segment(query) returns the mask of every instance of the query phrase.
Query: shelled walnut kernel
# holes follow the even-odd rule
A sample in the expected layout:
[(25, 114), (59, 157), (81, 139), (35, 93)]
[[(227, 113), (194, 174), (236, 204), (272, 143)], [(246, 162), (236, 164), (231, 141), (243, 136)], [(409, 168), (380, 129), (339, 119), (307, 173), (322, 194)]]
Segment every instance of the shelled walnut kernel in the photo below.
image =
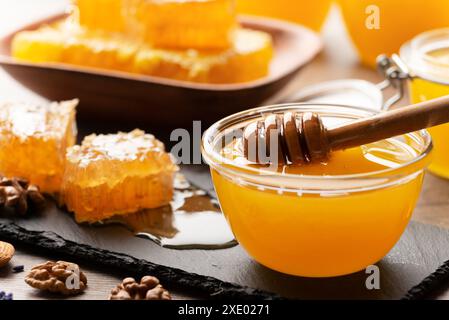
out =
[(158, 279), (152, 276), (144, 276), (139, 283), (134, 279), (130, 277), (123, 280), (122, 283), (112, 290), (108, 300), (171, 300), (171, 296), (169, 292), (163, 288)]
[(77, 264), (63, 261), (53, 262), (52, 260), (47, 262), (33, 267), (30, 272), (25, 278), (25, 282), (32, 287), (42, 290), (65, 295), (75, 295), (84, 291), (87, 286), (87, 279), (84, 273), (82, 272)]

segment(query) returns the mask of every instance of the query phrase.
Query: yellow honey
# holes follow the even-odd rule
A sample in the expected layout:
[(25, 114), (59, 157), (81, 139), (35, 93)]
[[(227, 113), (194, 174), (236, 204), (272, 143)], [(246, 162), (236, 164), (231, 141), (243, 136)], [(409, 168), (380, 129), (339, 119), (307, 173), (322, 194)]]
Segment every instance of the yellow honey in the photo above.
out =
[(17, 104), (8, 103), (0, 105), (0, 173), (6, 176), (27, 178), (31, 183), (38, 185), (43, 192), (50, 193), (57, 193), (60, 188), (64, 168), (66, 148), (75, 144), (76, 136), (75, 109), (77, 100), (45, 105)]
[(66, 163), (61, 194), (62, 202), (67, 206), (68, 210), (74, 212), (77, 222), (93, 222), (105, 219), (115, 215), (135, 212), (141, 209), (154, 208), (169, 204), (173, 196), (173, 180), (177, 167), (173, 162), (169, 154), (165, 152), (164, 145), (153, 136), (145, 133), (140, 130), (135, 130), (129, 133), (122, 133), (106, 135), (91, 135), (85, 138), (80, 146), (74, 146), (68, 149), (66, 157)]
[[(238, 241), (255, 260), (272, 269), (288, 274), (311, 277), (326, 277), (343, 275), (359, 271), (381, 260), (391, 249), (399, 239), (408, 223), (421, 189), (424, 168), (428, 162), (427, 156), (430, 148), (430, 139), (424, 132), (378, 142), (372, 144), (333, 153), (328, 162), (297, 166), (290, 165), (271, 170), (266, 167), (249, 163), (243, 156), (241, 137), (223, 147), (222, 138), (236, 128), (252, 117), (248, 110), (247, 118), (242, 114), (222, 121), (207, 131), (203, 139), (203, 156), (210, 165), (214, 184), (222, 209)], [(324, 112), (328, 121), (332, 112), (341, 120), (352, 110), (361, 116), (360, 110), (347, 107), (331, 108), (306, 106), (307, 111)], [(253, 114), (276, 112), (286, 107), (256, 110)], [(300, 110), (305, 106), (296, 106)]]
[(185, 49), (227, 49), (233, 45), (233, 38), (235, 29), (238, 25), (236, 17), (234, 0), (143, 0), (138, 7), (136, 16), (139, 23), (142, 27), (143, 38), (146, 43), (158, 48)]
[[(412, 103), (417, 103), (433, 99), (442, 96), (449, 95), (449, 29), (442, 29), (424, 33), (418, 36), (401, 49), (401, 56), (409, 67), (414, 76), (409, 82), (410, 99)], [(428, 167), (430, 171), (442, 177), (449, 178), (449, 144), (447, 137), (449, 134), (449, 125), (445, 124), (429, 129), (435, 146), (432, 164)]]
[(60, 27), (44, 27), (37, 31), (21, 32), (14, 38), (12, 46), (12, 54), (16, 59), (36, 63), (51, 62), (64, 63), (104, 69), (109, 69), (180, 80), (207, 83), (232, 83), (245, 82), (258, 79), (267, 75), (273, 54), (273, 43), (270, 35), (257, 31), (240, 29), (236, 32), (232, 48), (222, 51), (172, 50), (164, 50), (143, 46), (138, 46), (135, 42), (126, 40), (121, 37), (111, 37), (105, 38), (100, 35), (83, 30), (70, 30)]
[[(430, 171), (442, 177), (449, 178), (449, 143), (447, 139), (449, 132), (449, 127), (448, 123), (443, 125), (437, 126), (429, 129), (435, 146), (432, 164), (428, 167)], [(449, 95), (449, 84), (440, 84), (422, 79), (415, 79), (410, 84), (411, 102), (416, 103), (426, 101), (442, 96)]]

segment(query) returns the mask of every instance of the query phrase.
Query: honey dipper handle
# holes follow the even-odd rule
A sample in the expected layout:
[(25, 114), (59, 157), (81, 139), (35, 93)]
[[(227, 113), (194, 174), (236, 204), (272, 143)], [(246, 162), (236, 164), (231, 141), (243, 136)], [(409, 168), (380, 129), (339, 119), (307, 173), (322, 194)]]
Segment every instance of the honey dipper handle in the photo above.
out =
[(385, 139), (449, 122), (449, 96), (439, 98), (381, 113), (371, 117), (362, 119), (333, 128), (328, 128), (327, 133), (327, 137), (330, 149), (335, 150), (344, 149), (361, 145)]

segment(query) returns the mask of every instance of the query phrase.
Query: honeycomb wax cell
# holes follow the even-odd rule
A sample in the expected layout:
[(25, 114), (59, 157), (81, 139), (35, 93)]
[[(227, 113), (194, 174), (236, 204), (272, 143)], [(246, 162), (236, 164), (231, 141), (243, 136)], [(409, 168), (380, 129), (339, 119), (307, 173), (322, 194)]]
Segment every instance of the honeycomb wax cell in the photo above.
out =
[[(297, 276), (316, 277), (328, 277), (344, 275), (356, 272), (378, 262), (393, 248), (407, 226), (421, 189), (425, 166), (428, 164), (431, 141), (427, 133), (421, 132), (332, 153), (328, 161), (302, 165), (284, 165), (273, 169), (249, 162), (244, 156), (241, 135), (234, 135), (234, 131), (245, 127), (249, 121), (258, 121), (257, 115), (294, 110), (298, 112), (312, 111), (320, 113), (326, 126), (370, 114), (357, 108), (307, 105), (283, 105), (249, 110), (221, 121), (206, 131), (203, 140), (203, 157), (210, 166), (214, 185), (222, 210), (239, 244), (259, 263), (277, 271)], [(236, 136), (234, 141), (226, 144), (222, 139)]]
[(67, 206), (68, 210), (75, 213), (75, 217), (78, 222), (93, 222), (105, 219), (114, 215), (130, 213), (146, 208), (155, 208), (169, 204), (173, 195), (173, 180), (177, 167), (173, 162), (170, 155), (165, 152), (163, 143), (159, 141), (153, 136), (140, 130), (135, 130), (129, 133), (122, 133), (106, 135), (91, 135), (85, 138), (80, 146), (74, 146), (68, 149), (66, 157), (67, 160), (62, 189), (62, 202)]
[(137, 10), (137, 17), (143, 28), (144, 41), (153, 46), (162, 48), (183, 49), (224, 49), (232, 46), (233, 33), (237, 25), (234, 0), (143, 0)]
[(55, 62), (123, 71), (187, 81), (210, 83), (233, 83), (244, 82), (258, 79), (268, 74), (271, 60), (273, 55), (273, 46), (271, 36), (262, 32), (243, 29), (238, 30), (234, 39), (232, 48), (223, 51), (171, 50), (162, 50), (149, 47), (139, 47), (136, 43), (126, 41), (119, 37), (104, 38), (98, 35), (81, 30), (70, 31), (56, 27), (46, 27), (36, 31), (18, 33), (14, 39), (12, 45), (12, 54), (14, 58), (35, 63)]
[(0, 105), (0, 139), (1, 143), (0, 154), (0, 173), (6, 176), (27, 178), (31, 183), (38, 185), (43, 192), (54, 193), (60, 190), (65, 160), (65, 149), (75, 144), (76, 136), (75, 109), (78, 102), (75, 100), (58, 103), (53, 103), (45, 105), (19, 104), (7, 103)]

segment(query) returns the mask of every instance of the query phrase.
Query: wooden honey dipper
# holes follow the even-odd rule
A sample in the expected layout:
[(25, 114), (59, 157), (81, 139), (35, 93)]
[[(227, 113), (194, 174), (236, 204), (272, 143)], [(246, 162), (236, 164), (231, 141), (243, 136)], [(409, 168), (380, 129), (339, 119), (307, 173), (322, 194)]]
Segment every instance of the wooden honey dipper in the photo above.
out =
[[(244, 149), (244, 154), (247, 159), (256, 163), (267, 163), (259, 159), (258, 153), (262, 143), (269, 154), (270, 141), (278, 141), (278, 153), (277, 158), (279, 164), (287, 163), (300, 164), (326, 160), (332, 151), (345, 149), (370, 143), (449, 122), (449, 96), (443, 97), (385, 112), (369, 117), (360, 119), (331, 128), (326, 128), (323, 124), (321, 117), (317, 114), (312, 112), (286, 112), (282, 114), (273, 114), (266, 117), (262, 120), (256, 121), (246, 126), (243, 133)], [(277, 134), (277, 140), (273, 140), (272, 134)], [(267, 157), (271, 159), (271, 154)]]

